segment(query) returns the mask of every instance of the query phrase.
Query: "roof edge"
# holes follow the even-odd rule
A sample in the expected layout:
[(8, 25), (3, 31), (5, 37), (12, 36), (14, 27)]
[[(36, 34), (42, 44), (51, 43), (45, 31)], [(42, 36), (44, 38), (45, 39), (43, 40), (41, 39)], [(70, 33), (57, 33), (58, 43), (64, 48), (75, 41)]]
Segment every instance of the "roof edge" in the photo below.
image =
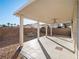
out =
[(35, 1), (37, 0), (29, 0), (28, 3), (26, 3), (13, 13), (13, 15), (16, 15), (16, 17), (18, 13), (24, 8), (29, 5)]

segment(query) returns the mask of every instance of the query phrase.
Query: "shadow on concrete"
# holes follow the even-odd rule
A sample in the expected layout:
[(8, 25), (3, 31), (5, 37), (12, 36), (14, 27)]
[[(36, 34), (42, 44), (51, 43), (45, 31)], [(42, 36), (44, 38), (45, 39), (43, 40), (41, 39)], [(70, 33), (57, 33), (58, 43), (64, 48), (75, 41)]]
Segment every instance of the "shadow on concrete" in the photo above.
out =
[(47, 38), (51, 41), (59, 45), (69, 51), (73, 53), (74, 54), (76, 52), (68, 48), (57, 42), (48, 37), (45, 38)]
[(12, 57), (11, 59), (17, 59), (18, 55), (19, 56), (21, 49), (22, 51), (22, 47), (23, 46), (19, 47)]
[(40, 41), (39, 39), (38, 41), (43, 52), (46, 57), (46, 59), (51, 59), (50, 55), (48, 53), (44, 47), (43, 46), (41, 42)]

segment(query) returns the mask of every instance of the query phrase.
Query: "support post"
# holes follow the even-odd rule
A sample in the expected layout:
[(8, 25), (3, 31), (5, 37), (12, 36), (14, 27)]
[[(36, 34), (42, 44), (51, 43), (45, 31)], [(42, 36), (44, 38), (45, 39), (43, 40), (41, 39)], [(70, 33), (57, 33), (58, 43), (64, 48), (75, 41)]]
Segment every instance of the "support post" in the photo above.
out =
[(23, 16), (20, 16), (20, 38), (19, 42), (20, 46), (23, 46), (23, 35), (24, 37), (23, 32), (23, 18), (24, 20)]
[(47, 31), (48, 33), (47, 27), (48, 29), (47, 25), (48, 24), (45, 25), (46, 29), (46, 38), (47, 36)]
[(37, 31), (37, 37), (39, 40), (40, 34), (40, 25), (38, 20), (37, 25), (38, 25), (37, 28), (38, 26)]
[(79, 35), (77, 32), (79, 32), (78, 28), (77, 30), (78, 26), (77, 28), (78, 24), (77, 23), (77, 18), (74, 18), (73, 23), (73, 27), (72, 31), (73, 29), (72, 33), (73, 32), (72, 36), (74, 37), (72, 37), (74, 41), (74, 47), (75, 55), (76, 55), (75, 59), (78, 59), (78, 42), (79, 44), (78, 40), (79, 41), (78, 37), (79, 39), (78, 35)]
[(73, 35), (74, 45), (75, 57), (75, 59), (78, 59), (79, 58), (78, 55), (78, 42), (79, 44), (78, 40), (79, 42), (79, 36), (78, 38), (79, 33), (77, 32), (79, 32), (78, 27), (79, 29), (78, 25), (79, 19), (78, 21), (78, 16), (77, 12), (78, 14), (77, 9), (77, 2), (78, 4), (77, 0), (74, 0), (74, 5), (72, 18), (72, 27), (73, 33), (72, 37)]

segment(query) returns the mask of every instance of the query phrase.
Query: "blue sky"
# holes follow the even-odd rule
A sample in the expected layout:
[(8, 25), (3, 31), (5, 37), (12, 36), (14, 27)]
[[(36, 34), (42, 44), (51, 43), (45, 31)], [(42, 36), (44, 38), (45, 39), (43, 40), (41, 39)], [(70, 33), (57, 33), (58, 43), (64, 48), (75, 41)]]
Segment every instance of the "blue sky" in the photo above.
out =
[[(21, 7), (26, 3), (27, 4), (29, 0), (0, 0), (0, 24), (5, 24), (9, 22), (10, 23), (15, 24), (13, 23), (19, 24), (19, 18), (14, 15), (13, 15), (15, 11), (19, 9)], [(29, 21), (27, 18), (25, 21), (24, 19), (24, 24), (35, 23), (34, 21)]]

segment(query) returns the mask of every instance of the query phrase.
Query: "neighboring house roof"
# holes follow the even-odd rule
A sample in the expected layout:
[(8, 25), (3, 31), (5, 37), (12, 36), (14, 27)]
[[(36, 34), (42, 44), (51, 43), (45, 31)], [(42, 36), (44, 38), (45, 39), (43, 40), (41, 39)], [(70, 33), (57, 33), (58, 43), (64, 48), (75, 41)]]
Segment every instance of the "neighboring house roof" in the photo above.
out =
[[(36, 23), (32, 24), (29, 24), (23, 26), (26, 28), (38, 28), (38, 24)], [(45, 26), (44, 25), (44, 24), (40, 24), (40, 28)]]

